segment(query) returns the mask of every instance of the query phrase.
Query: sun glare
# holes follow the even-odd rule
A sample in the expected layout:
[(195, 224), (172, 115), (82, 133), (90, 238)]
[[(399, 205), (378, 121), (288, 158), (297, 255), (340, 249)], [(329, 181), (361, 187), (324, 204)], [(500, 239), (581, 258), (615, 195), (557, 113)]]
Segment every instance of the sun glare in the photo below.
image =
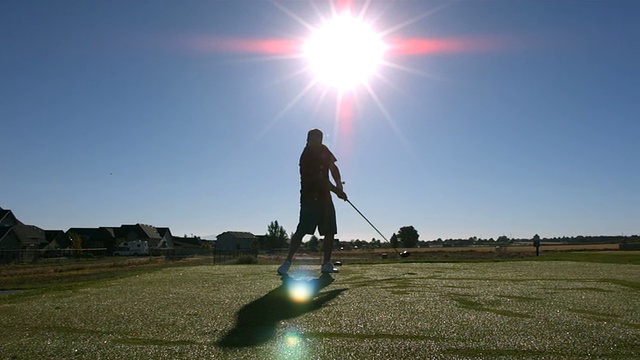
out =
[(361, 20), (353, 17), (347, 12), (331, 19), (315, 30), (304, 45), (304, 56), (308, 59), (310, 68), (316, 76), (316, 80), (339, 91), (346, 91), (366, 83), (382, 63), (387, 46), (378, 34), (373, 31), (370, 26)]
[(292, 300), (297, 303), (303, 303), (308, 301), (312, 298), (314, 290), (312, 284), (308, 282), (304, 281), (298, 281), (290, 285), (289, 289), (289, 293)]
[[(263, 136), (305, 97), (319, 95), (315, 109), (316, 113), (327, 99), (335, 96), (335, 118), (336, 134), (350, 136), (354, 119), (358, 116), (355, 110), (363, 96), (370, 99), (409, 151), (408, 143), (395, 120), (389, 113), (375, 89), (378, 84), (373, 84), (371, 80), (375, 78), (393, 86), (392, 75), (386, 71), (402, 71), (423, 76), (431, 76), (420, 70), (407, 67), (396, 61), (401, 57), (438, 55), (490, 50), (502, 45), (502, 39), (493, 37), (425, 37), (414, 34), (411, 38), (403, 36), (400, 31), (450, 6), (456, 2), (446, 1), (400, 23), (391, 25), (380, 16), (371, 16), (379, 14), (373, 1), (327, 0), (329, 7), (320, 7), (314, 1), (309, 3), (316, 16), (312, 19), (325, 19), (320, 25), (291, 10), (280, 1), (271, 1), (274, 5), (309, 32), (306, 37), (292, 36), (287, 38), (198, 37), (188, 38), (188, 44), (200, 51), (213, 52), (225, 52), (262, 55), (256, 60), (272, 61), (277, 60), (301, 60), (301, 67), (284, 77), (290, 79), (300, 76), (311, 77), (308, 82), (269, 123), (258, 137)], [(379, 2), (383, 11), (387, 2)], [(372, 25), (375, 20), (376, 30)]]

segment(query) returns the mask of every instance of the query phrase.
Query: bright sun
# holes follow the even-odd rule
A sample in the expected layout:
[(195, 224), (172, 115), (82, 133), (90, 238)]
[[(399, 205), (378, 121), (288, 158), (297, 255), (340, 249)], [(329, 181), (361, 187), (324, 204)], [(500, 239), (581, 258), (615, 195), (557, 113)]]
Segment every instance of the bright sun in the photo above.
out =
[(366, 83), (382, 63), (387, 46), (377, 34), (365, 23), (361, 20), (353, 17), (347, 12), (330, 20), (314, 31), (304, 45), (304, 56), (308, 59), (310, 66), (318, 81), (336, 89), (340, 91), (346, 91)]

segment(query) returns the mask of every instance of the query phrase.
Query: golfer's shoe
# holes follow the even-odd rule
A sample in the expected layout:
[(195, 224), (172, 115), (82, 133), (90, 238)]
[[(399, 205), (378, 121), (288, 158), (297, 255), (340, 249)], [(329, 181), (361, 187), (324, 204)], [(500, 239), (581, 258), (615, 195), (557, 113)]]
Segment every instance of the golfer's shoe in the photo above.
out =
[(288, 272), (292, 262), (285, 260), (282, 264), (277, 270), (277, 273), (282, 276), (286, 275)]
[(324, 274), (337, 273), (340, 271), (336, 268), (335, 268), (331, 262), (328, 262), (321, 266), (321, 272)]

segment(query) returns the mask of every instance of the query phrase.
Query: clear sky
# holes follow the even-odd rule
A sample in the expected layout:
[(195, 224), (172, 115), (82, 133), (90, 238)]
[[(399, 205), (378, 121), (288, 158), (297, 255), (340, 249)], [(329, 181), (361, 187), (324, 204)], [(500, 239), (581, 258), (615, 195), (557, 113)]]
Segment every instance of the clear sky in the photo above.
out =
[[(401, 1), (341, 2), (332, 9), (350, 8), (390, 43), (404, 40), (435, 41), (459, 46), (389, 52), (369, 80), (348, 93), (349, 104), (338, 105), (336, 90), (314, 82), (307, 59), (262, 44), (298, 44), (332, 14), (329, 2), (207, 1), (0, 1), (0, 207), (11, 209), (20, 220), (49, 230), (142, 223), (171, 228), (173, 234), (216, 235), (229, 229), (264, 234), (270, 221), (277, 220), (291, 233), (296, 228), (299, 206), (298, 160), (309, 128), (323, 129), (326, 144), (336, 155), (349, 198), (388, 238), (402, 226), (413, 225), (422, 239), (522, 237), (640, 234), (640, 45), (640, 1)], [(335, 198), (340, 240), (381, 237), (347, 204)]]

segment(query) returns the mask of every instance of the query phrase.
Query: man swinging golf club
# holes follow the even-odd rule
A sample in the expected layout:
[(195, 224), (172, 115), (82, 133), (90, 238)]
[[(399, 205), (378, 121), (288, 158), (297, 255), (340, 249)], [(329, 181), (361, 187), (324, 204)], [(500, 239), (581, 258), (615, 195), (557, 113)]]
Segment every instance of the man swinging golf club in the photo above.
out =
[[(299, 248), (303, 238), (306, 234), (313, 235), (317, 227), (320, 235), (324, 236), (323, 245), (323, 264), (320, 271), (324, 274), (337, 273), (338, 271), (331, 262), (331, 256), (335, 235), (337, 231), (335, 209), (332, 201), (331, 192), (335, 193), (339, 198), (346, 201), (348, 196), (344, 193), (339, 170), (335, 163), (337, 159), (326, 146), (322, 144), (323, 134), (319, 129), (313, 129), (308, 132), (306, 146), (301, 155), (299, 164), (301, 180), (300, 213), (297, 229), (291, 239), (287, 258), (277, 270), (278, 275), (286, 275), (291, 265), (292, 259)], [(333, 178), (335, 185), (329, 180), (329, 172)]]

